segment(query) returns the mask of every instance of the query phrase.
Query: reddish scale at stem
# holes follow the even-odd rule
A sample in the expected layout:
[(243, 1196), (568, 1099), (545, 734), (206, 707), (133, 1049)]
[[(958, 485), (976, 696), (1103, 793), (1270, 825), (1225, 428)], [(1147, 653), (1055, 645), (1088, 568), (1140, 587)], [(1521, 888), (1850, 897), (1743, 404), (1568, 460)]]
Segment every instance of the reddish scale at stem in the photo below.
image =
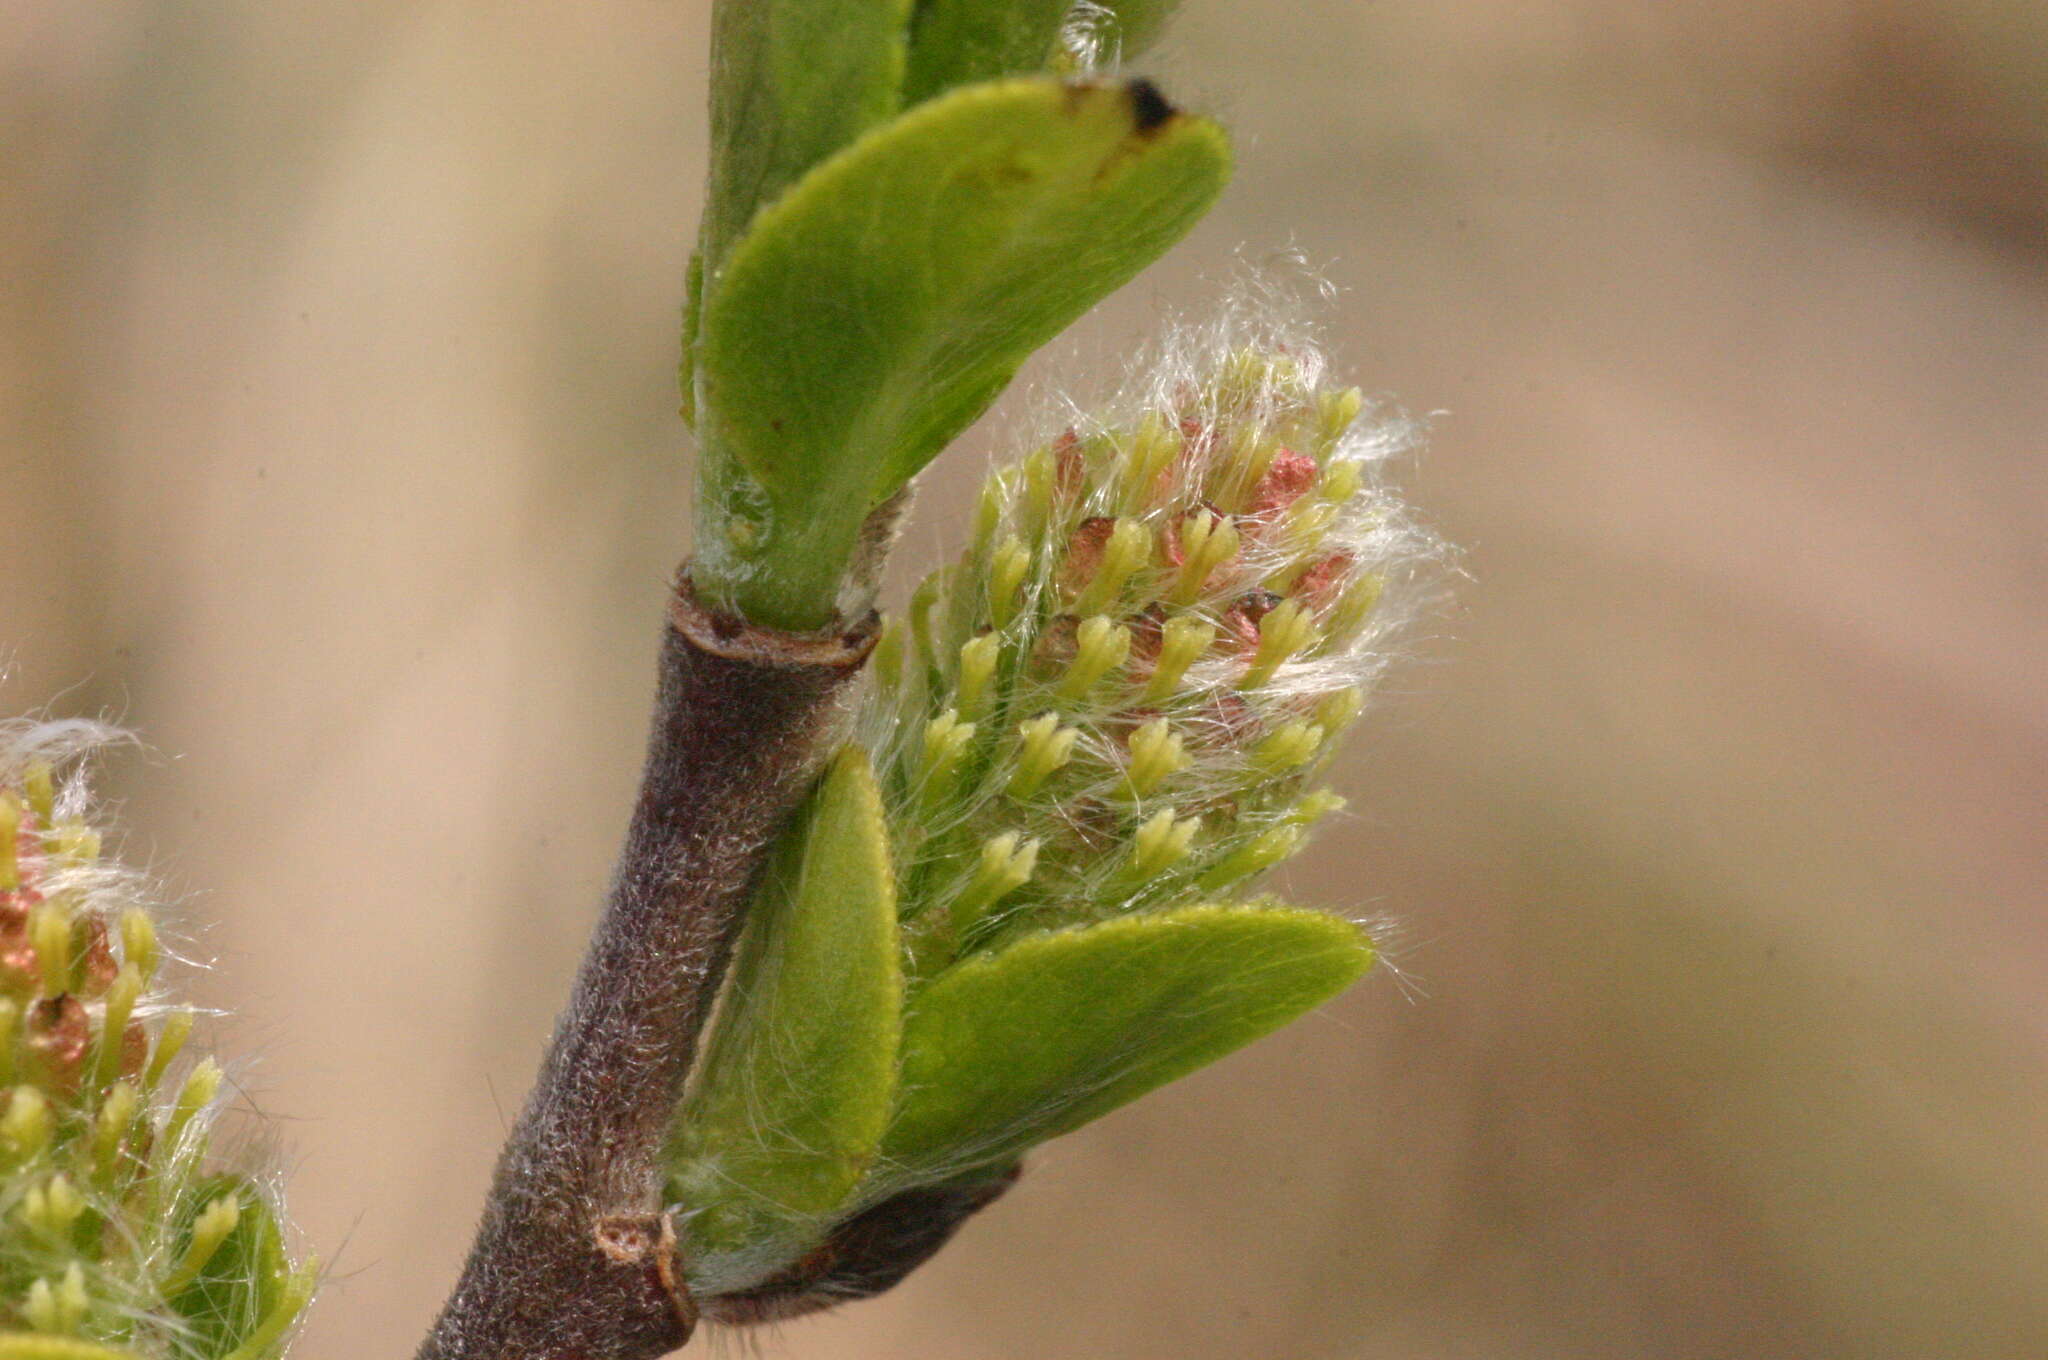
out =
[(1148, 678), (1159, 657), (1162, 647), (1167, 614), (1163, 607), (1154, 602), (1127, 622), (1132, 634), (1131, 658), (1133, 678), (1140, 682)]
[(39, 957), (29, 934), (31, 913), (46, 900), (40, 888), (44, 870), (43, 837), (34, 808), (24, 806), (21, 810), (13, 853), (17, 886), (0, 892), (0, 991), (11, 997), (24, 998), (34, 995), (40, 983)]
[(1314, 459), (1284, 447), (1277, 451), (1269, 468), (1248, 499), (1247, 516), (1256, 521), (1276, 519), (1314, 484), (1322, 469)]
[(1231, 651), (1244, 655), (1256, 651), (1260, 638), (1260, 622), (1283, 602), (1283, 597), (1270, 590), (1256, 589), (1240, 594), (1224, 614), (1224, 638)]
[(1320, 610), (1334, 604), (1347, 584), (1356, 564), (1355, 554), (1340, 550), (1318, 560), (1297, 579), (1292, 594)]
[(1116, 526), (1116, 518), (1109, 516), (1095, 516), (1084, 520), (1068, 537), (1059, 584), (1064, 598), (1071, 599), (1085, 590), (1100, 568), (1108, 542)]
[(35, 1002), (29, 1009), (23, 1043), (27, 1072), (49, 1093), (68, 1099), (77, 1094), (83, 1066), (92, 1040), (92, 1022), (82, 1002), (73, 994), (68, 993)]
[(1064, 504), (1071, 504), (1080, 491), (1086, 476), (1087, 466), (1086, 452), (1076, 431), (1068, 428), (1051, 445), (1055, 468), (1054, 489), (1056, 499)]
[[(82, 1072), (94, 1045), (96, 1019), (84, 1002), (104, 998), (121, 970), (104, 916), (80, 905), (70, 907), (68, 984), (54, 995), (47, 993), (42, 959), (31, 935), (34, 912), (52, 899), (43, 890), (52, 872), (51, 836), (40, 825), (33, 807), (22, 807), (14, 848), (15, 887), (0, 891), (0, 993), (18, 1005), (23, 1020), (19, 1037), (25, 1073), (53, 1094), (68, 1099), (80, 1093)], [(127, 1019), (120, 1037), (119, 1075), (134, 1077), (142, 1071), (150, 1042), (139, 1020)]]

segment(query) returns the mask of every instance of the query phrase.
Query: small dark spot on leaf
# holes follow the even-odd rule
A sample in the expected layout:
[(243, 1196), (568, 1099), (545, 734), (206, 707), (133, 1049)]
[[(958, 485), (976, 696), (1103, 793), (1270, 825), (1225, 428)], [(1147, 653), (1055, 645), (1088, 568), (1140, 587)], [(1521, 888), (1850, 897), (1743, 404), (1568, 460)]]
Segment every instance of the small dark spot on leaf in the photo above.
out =
[(1038, 172), (1021, 158), (1012, 154), (979, 168), (974, 174), (985, 191), (994, 192), (1027, 186), (1039, 178)]
[(1132, 103), (1135, 128), (1141, 134), (1149, 134), (1176, 116), (1177, 111), (1153, 82), (1143, 79), (1135, 79), (1127, 87)]
[(780, 418), (771, 418), (769, 422), (771, 429), (778, 434), (782, 433), (784, 429), (784, 421)]

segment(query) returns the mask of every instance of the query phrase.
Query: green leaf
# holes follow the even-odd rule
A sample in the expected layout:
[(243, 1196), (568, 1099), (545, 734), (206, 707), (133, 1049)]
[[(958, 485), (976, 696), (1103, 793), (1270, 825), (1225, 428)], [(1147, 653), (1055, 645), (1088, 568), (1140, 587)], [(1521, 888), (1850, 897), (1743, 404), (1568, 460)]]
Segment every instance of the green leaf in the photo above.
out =
[(1369, 967), (1373, 951), (1357, 927), (1327, 915), (1293, 908), (1196, 906), (1028, 937), (994, 954), (973, 957), (943, 974), (915, 999), (905, 1024), (899, 1105), (882, 1147), (890, 1181), (1013, 1159), (1032, 1145), (1074, 1129), (1260, 1037), (1336, 995)]
[(683, 338), (678, 376), (681, 399), (680, 412), (686, 426), (694, 429), (696, 420), (696, 398), (694, 377), (696, 340), (702, 310), (703, 290), (703, 254), (700, 250), (693, 252), (686, 269)]
[(1044, 77), (964, 87), (917, 107), (820, 166), (760, 215), (706, 298), (697, 373), (708, 489), (729, 488), (716, 464), (737, 463), (766, 498), (765, 521), (747, 517), (743, 532), (700, 535), (698, 582), (760, 622), (813, 628), (828, 620), (863, 520), (985, 409), (1029, 354), (1178, 240), (1213, 202), (1228, 175), (1228, 143), (1212, 123), (1176, 112), (1146, 83), (1065, 85)]
[(713, 14), (710, 124), (711, 164), (701, 244), (708, 275), (714, 279), (727, 251), (757, 210), (817, 164), (896, 112), (903, 73), (910, 0), (718, 0)]
[(237, 1197), (241, 1216), (192, 1281), (169, 1298), (170, 1307), (184, 1318), (190, 1329), (178, 1354), (214, 1360), (239, 1353), (289, 1299), (293, 1277), (278, 1224), (263, 1196), (252, 1183), (238, 1176), (216, 1175), (197, 1182), (183, 1203), (180, 1254), (200, 1211), (223, 1195)]
[(908, 62), (902, 99), (906, 106), (917, 104), (951, 87), (1042, 70), (1048, 65), (1071, 0), (921, 0), (911, 23)]
[(834, 762), (797, 826), (784, 836), (757, 896), (735, 961), (723, 1013), (669, 1140), (670, 1195), (686, 1208), (692, 1283), (730, 1289), (759, 1278), (810, 1247), (873, 1160), (892, 1104), (902, 999), (893, 877), (880, 798), (865, 752), (851, 746)]

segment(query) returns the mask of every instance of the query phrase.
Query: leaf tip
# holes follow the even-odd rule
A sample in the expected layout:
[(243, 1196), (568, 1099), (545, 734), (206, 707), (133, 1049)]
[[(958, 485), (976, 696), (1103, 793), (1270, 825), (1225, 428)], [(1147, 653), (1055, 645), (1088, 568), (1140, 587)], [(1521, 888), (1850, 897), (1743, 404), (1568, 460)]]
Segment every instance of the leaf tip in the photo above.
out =
[(1154, 83), (1147, 79), (1139, 78), (1127, 82), (1126, 91), (1130, 101), (1135, 129), (1141, 135), (1150, 135), (1178, 116), (1180, 112)]

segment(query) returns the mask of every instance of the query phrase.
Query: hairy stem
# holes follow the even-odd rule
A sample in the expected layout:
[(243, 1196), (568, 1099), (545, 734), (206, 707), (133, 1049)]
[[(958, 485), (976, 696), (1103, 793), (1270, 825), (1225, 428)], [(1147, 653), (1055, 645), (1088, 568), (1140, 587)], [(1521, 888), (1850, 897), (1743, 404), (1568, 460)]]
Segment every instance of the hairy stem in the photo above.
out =
[(874, 640), (872, 619), (839, 636), (792, 635), (756, 628), (701, 606), (684, 575), (672, 597), (649, 751), (633, 818), (602, 916), (528, 1103), (502, 1152), (478, 1235), (455, 1291), (418, 1354), (418, 1360), (649, 1360), (685, 1344), (697, 1320), (662, 1199), (658, 1153), (723, 975), (762, 856), (808, 786), (836, 694), (858, 670)]

